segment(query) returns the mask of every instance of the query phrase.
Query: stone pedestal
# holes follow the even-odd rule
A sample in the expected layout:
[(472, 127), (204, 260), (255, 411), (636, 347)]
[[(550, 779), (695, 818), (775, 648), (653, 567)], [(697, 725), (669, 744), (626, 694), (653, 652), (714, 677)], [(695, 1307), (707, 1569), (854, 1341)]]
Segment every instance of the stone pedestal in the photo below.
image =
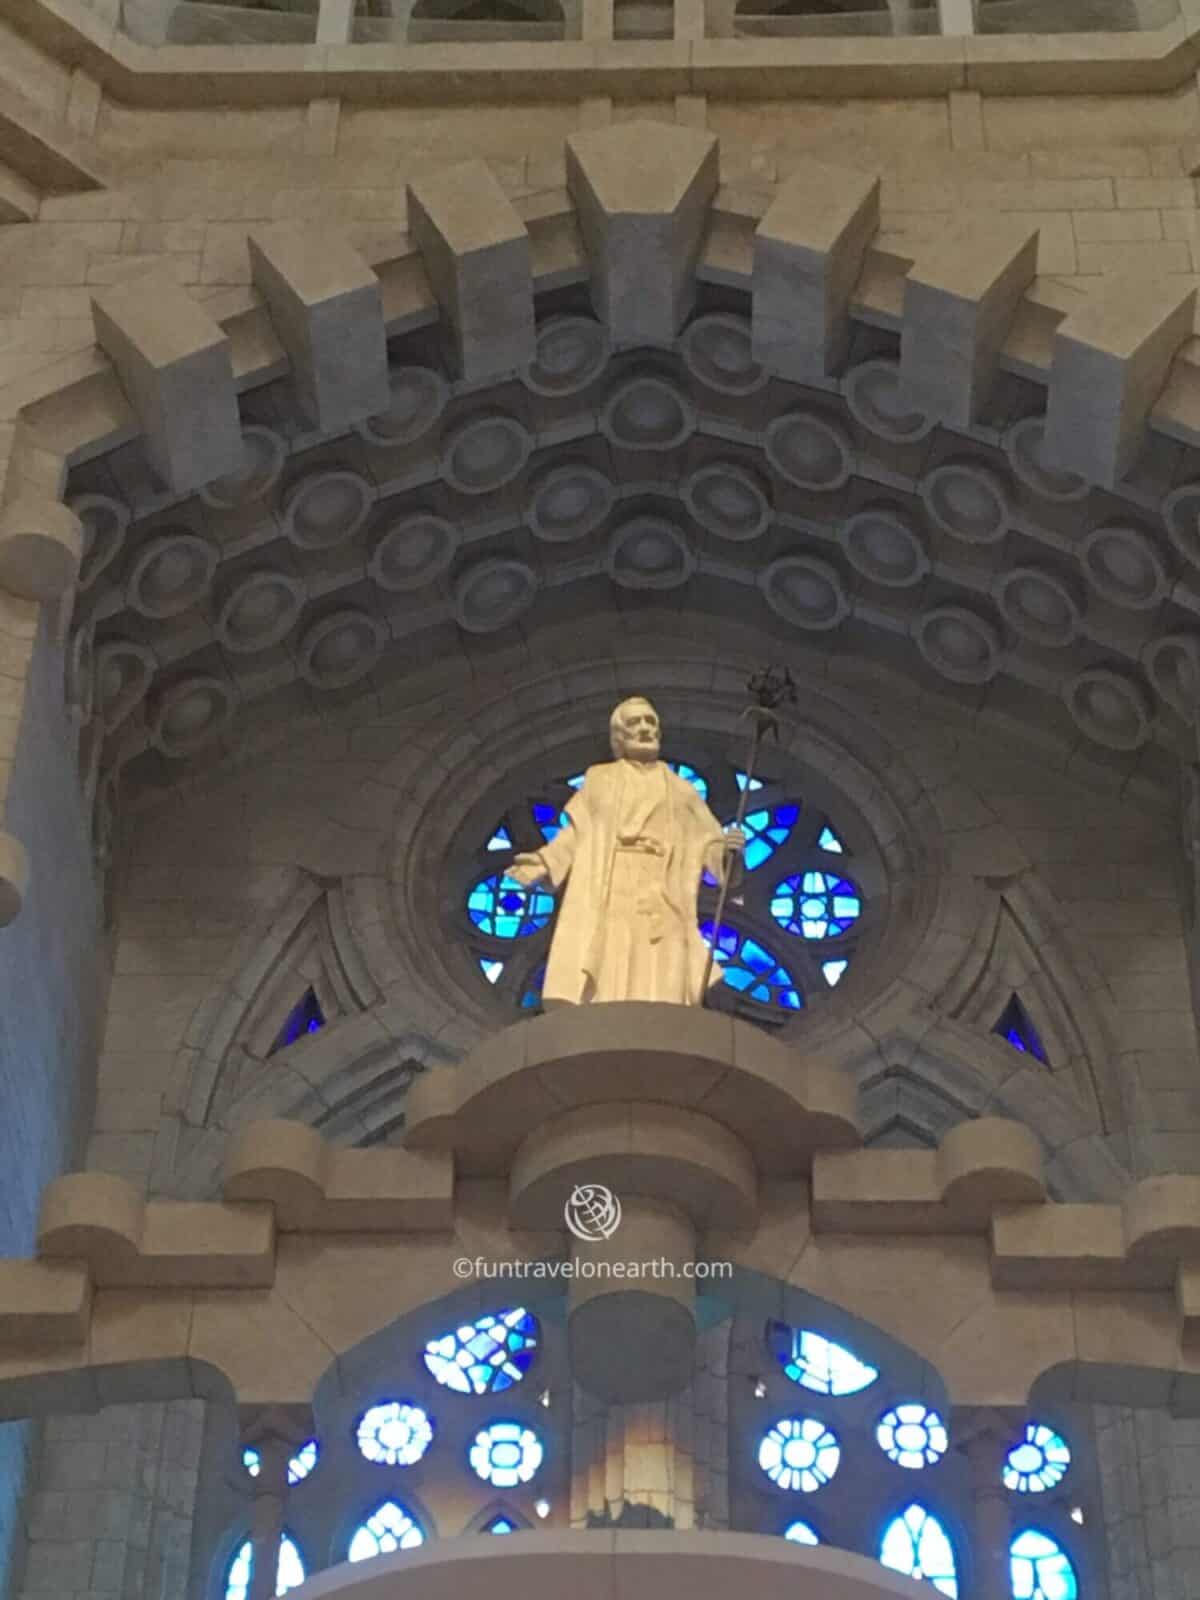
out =
[[(613, 1407), (663, 1401), (687, 1389), (695, 1369), (694, 1266), (708, 1230), (752, 1229), (757, 1222), (759, 1176), (795, 1176), (810, 1171), (813, 1150), (857, 1146), (854, 1086), (834, 1072), (813, 1070), (779, 1042), (730, 1017), (686, 1007), (630, 1002), (564, 1009), (508, 1029), (481, 1045), (458, 1069), (418, 1080), (409, 1096), (405, 1139), (409, 1149), (452, 1151), (459, 1175), (508, 1178), (510, 1227), (537, 1232), (562, 1230), (570, 1249), (568, 1312), (572, 1373), (582, 1389)], [(571, 1196), (585, 1186), (601, 1186), (619, 1201), (621, 1216), (615, 1229), (576, 1228)]]

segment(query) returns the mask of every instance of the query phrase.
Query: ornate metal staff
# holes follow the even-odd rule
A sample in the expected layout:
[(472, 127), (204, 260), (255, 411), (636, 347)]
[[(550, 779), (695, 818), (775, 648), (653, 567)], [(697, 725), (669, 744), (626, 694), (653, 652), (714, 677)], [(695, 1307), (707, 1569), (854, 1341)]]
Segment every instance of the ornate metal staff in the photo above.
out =
[[(746, 687), (753, 700), (739, 716), (739, 722), (749, 719), (752, 723), (749, 752), (733, 827), (740, 832), (744, 821), (750, 792), (763, 739), (772, 733), (778, 741), (779, 725), (778, 706), (796, 701), (795, 685), (788, 670), (768, 666), (751, 675)], [(701, 1005), (707, 1000), (717, 945), (732, 877), (733, 859), (739, 847), (726, 842), (719, 892), (701, 990)]]

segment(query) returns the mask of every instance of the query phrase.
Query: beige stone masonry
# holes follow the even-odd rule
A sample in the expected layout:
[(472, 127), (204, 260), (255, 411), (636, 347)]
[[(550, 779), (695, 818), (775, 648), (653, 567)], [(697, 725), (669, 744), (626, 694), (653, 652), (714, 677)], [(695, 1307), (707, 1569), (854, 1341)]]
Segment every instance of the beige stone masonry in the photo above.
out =
[(1182, 342), (1192, 334), (1196, 297), (1194, 287), (1174, 288), (1169, 281), (1118, 277), (1103, 280), (1093, 295), (1057, 327), (1046, 411), (1046, 446), (1053, 460), (1091, 481), (1110, 486), (1117, 482), (1141, 446), (1146, 421), (1165, 384), (1173, 357)]
[(166, 277), (155, 277), (109, 288), (92, 298), (97, 342), (112, 361), (141, 424), (150, 461), (164, 481), (179, 493), (242, 469), (242, 444), (228, 339), (188, 292)]
[(0, 509), (0, 586), (25, 599), (48, 600), (65, 593), (73, 582), (78, 569), (82, 546), (82, 528), (77, 516), (60, 502), (44, 498), (19, 498)]
[(77, 146), (74, 138), (43, 108), (6, 82), (0, 95), (0, 160), (26, 185), (30, 195), (86, 193), (101, 190), (103, 184)]
[[(1200, 1301), (1193, 1258), (1200, 1233), (1200, 1179), (1167, 1177), (1134, 1185), (1118, 1205), (1078, 1207), (1045, 1201), (1037, 1137), (1024, 1125), (986, 1117), (955, 1126), (935, 1152), (837, 1151), (847, 1132), (829, 1113), (814, 1125), (810, 1101), (819, 1073), (777, 1042), (714, 1013), (616, 1004), (550, 1014), (488, 1040), (459, 1065), (432, 1075), (421, 1084), (460, 1080), (453, 1098), (466, 1108), (494, 1104), (539, 1072), (540, 1109), (526, 1108), (525, 1135), (555, 1122), (588, 1081), (613, 1074), (608, 1095), (661, 1094), (641, 1137), (646, 1165), (629, 1200), (649, 1247), (670, 1234), (681, 1260), (691, 1251), (685, 1210), (644, 1191), (715, 1147), (706, 1124), (747, 1125), (760, 1162), (773, 1146), (754, 1110), (774, 1066), (781, 1068), (769, 1102), (776, 1123), (791, 1099), (793, 1125), (808, 1131), (778, 1144), (792, 1156), (760, 1184), (757, 1220), (707, 1234), (706, 1252), (833, 1301), (904, 1342), (940, 1370), (954, 1404), (1018, 1405), (1040, 1378), (1061, 1395), (1097, 1397), (1111, 1367), (1150, 1368), (1140, 1390), (1189, 1413), (1200, 1407)], [(275, 1122), (243, 1135), (230, 1179), (271, 1197), (213, 1205), (148, 1201), (124, 1181), (92, 1172), (59, 1180), (45, 1192), (38, 1261), (0, 1263), (0, 1415), (11, 1418), (52, 1405), (88, 1408), (110, 1395), (108, 1368), (136, 1375), (137, 1362), (179, 1363), (159, 1370), (172, 1393), (216, 1395), (227, 1382), (241, 1403), (303, 1403), (332, 1361), (367, 1336), (455, 1286), (454, 1259), (485, 1249), (489, 1259), (559, 1260), (566, 1244), (563, 1230), (511, 1234), (501, 1223), (504, 1174), (460, 1184), (451, 1224), (433, 1233), (408, 1229), (375, 1234), (323, 1229), (331, 1217), (329, 1180), (318, 1200), (314, 1170), (336, 1171), (341, 1193), (388, 1208), (414, 1199), (406, 1163), (382, 1167), (375, 1151), (343, 1150), (333, 1170), (313, 1130)], [(616, 1101), (583, 1113), (557, 1135), (557, 1150), (577, 1161), (612, 1139)], [(278, 1229), (277, 1205), (295, 1220), (320, 1213), (322, 1231)], [(689, 1059), (695, 1083), (691, 1109), (671, 1104)], [(480, 1146), (464, 1120), (451, 1142), (469, 1158)], [(1137, 1317), (1114, 1315), (1134, 1287), (1142, 1292)], [(610, 1057), (604, 1059), (590, 1023), (601, 1010)], [(663, 1040), (647, 1039), (646, 1012), (661, 1013)], [(732, 1179), (739, 1159), (728, 1140), (720, 1168)], [(543, 1166), (532, 1145), (524, 1169), (535, 1181)], [(927, 1277), (939, 1286), (934, 1300), (911, 1293)], [(435, 1125), (418, 1114), (411, 1139)], [(481, 1236), (479, 1206), (494, 1220)]]
[(298, 1123), (277, 1120), (252, 1123), (234, 1136), (228, 1154), (223, 1191), (226, 1201), (262, 1201), (273, 1207), (277, 1229), (282, 1232), (330, 1232), (387, 1233), (446, 1229), (453, 1227), (453, 1158), (447, 1154), (386, 1149), (354, 1151), (331, 1146), (316, 1131)]
[(863, 268), (866, 251), (879, 226), (880, 180), (849, 171), (807, 162), (781, 185), (754, 233), (752, 338), (755, 358), (784, 376), (801, 381), (830, 373), (841, 365), (849, 341), (849, 305)]
[(423, 254), (427, 275), (454, 335), (460, 371), (469, 382), (496, 376), (529, 364), (535, 350), (532, 269), (530, 238), (523, 221), (485, 163), (474, 160), (408, 186), (411, 235)]
[(29, 872), (27, 856), (21, 842), (5, 832), (0, 832), (0, 929), (15, 920), (19, 913), (27, 890)]
[(659, 126), (635, 121), (592, 132), (572, 134), (567, 141), (567, 181), (591, 261), (594, 300), (617, 346), (669, 343), (678, 333), (693, 303), (695, 267), (718, 178), (718, 146), (714, 136), (691, 128)]
[(335, 432), (386, 408), (389, 396), (386, 347), (379, 280), (345, 238), (332, 229), (313, 230), (301, 224), (282, 224), (250, 234), (248, 241), (253, 279), (266, 301), (277, 334), (289, 358), (297, 394), (306, 416), (324, 432)]
[(998, 360), (1022, 298), (1037, 274), (1038, 231), (1002, 222), (949, 234), (943, 240), (941, 250), (919, 258), (906, 278), (900, 372), (902, 387), (916, 410), (945, 417), (949, 423), (966, 426), (975, 421), (994, 384)]

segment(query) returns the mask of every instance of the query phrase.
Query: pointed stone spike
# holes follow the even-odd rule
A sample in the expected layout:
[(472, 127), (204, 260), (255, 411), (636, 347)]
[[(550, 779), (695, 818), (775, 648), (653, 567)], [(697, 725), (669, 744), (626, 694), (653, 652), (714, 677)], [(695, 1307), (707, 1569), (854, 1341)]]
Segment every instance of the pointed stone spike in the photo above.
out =
[(692, 308), (695, 291), (695, 269), (718, 180), (718, 143), (713, 135), (688, 127), (637, 121), (573, 134), (566, 141), (567, 179), (590, 260), (593, 299), (599, 316), (608, 323), (614, 344), (621, 346), (643, 343), (663, 345), (673, 341)]
[(781, 376), (800, 381), (832, 373), (844, 362), (849, 334), (849, 303), (863, 265), (864, 255), (879, 226), (879, 179), (814, 162), (806, 163), (779, 188), (754, 235), (752, 335), (754, 358)]
[(1167, 280), (1136, 276), (1102, 278), (1086, 301), (1059, 325), (1054, 339), (1043, 450), (1049, 463), (1080, 474), (1101, 485), (1113, 487), (1128, 469), (1141, 446), (1147, 416), (1164, 386), (1176, 351), (1192, 335), (1196, 290)]
[(462, 375), (470, 381), (496, 376), (527, 366), (535, 354), (531, 242), (525, 224), (485, 162), (475, 160), (439, 171), (408, 186), (410, 234), (422, 253), (429, 281), (453, 332)]
[(240, 471), (244, 464), (243, 442), (228, 337), (186, 290), (165, 274), (156, 274), (103, 289), (91, 298), (96, 341), (111, 360), (143, 432), (144, 446), (152, 468), (170, 488), (183, 494), (219, 477)]
[(333, 431), (385, 410), (389, 400), (386, 342), (379, 279), (349, 242), (334, 231), (283, 223), (255, 231), (248, 239), (253, 281), (267, 302), (274, 328), (289, 357), (297, 396), (308, 419), (324, 431)]
[(917, 410), (959, 427), (975, 422), (994, 380), (999, 356), (1022, 297), (1037, 273), (1038, 230), (999, 219), (953, 232), (915, 262), (905, 282), (901, 347), (900, 381), (904, 398)]

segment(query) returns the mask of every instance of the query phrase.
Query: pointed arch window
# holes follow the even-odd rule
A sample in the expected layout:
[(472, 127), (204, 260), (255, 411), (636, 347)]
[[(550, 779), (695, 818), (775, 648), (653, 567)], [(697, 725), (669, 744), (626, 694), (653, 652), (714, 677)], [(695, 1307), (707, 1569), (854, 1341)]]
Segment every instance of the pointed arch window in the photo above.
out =
[[(246, 1600), (253, 1572), (253, 1543), (248, 1538), (236, 1550), (229, 1566), (224, 1589), (224, 1600)], [(306, 1575), (304, 1564), (297, 1545), (289, 1535), (284, 1534), (280, 1541), (275, 1594), (281, 1596), (303, 1583)]]
[(1011, 1544), (1011, 1584), (1014, 1600), (1078, 1600), (1079, 1589), (1073, 1564), (1056, 1540), (1040, 1530), (1027, 1529), (1017, 1534)]
[(1048, 1058), (1040, 1038), (1025, 1007), (1018, 996), (1014, 993), (998, 1019), (993, 1031), (1007, 1041), (1014, 1049), (1032, 1056), (1044, 1064), (1048, 1064)]
[(326, 1019), (314, 989), (310, 987), (287, 1016), (269, 1052), (273, 1054), (293, 1044), (306, 1034), (314, 1033), (325, 1026)]
[(398, 1550), (414, 1548), (424, 1543), (424, 1534), (414, 1516), (403, 1506), (393, 1501), (386, 1501), (367, 1517), (353, 1534), (347, 1548), (347, 1559), (353, 1563)]
[(959, 1592), (955, 1559), (952, 1546), (939, 1520), (924, 1505), (913, 1503), (891, 1520), (885, 1528), (880, 1548), (880, 1562), (885, 1567), (931, 1584), (939, 1593), (956, 1600)]

